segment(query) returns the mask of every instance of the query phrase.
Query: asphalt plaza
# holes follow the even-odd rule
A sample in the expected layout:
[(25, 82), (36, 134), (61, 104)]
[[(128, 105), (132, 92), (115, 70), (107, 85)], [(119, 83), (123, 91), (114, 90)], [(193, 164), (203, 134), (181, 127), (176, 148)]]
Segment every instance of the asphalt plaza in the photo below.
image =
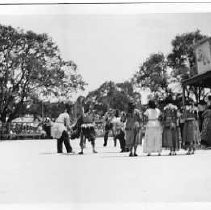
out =
[(128, 157), (128, 153), (120, 153), (119, 144), (115, 148), (111, 137), (107, 147), (103, 147), (103, 139), (99, 137), (96, 141), (97, 154), (92, 153), (91, 145), (87, 142), (84, 156), (76, 154), (80, 151), (79, 144), (79, 140), (70, 141), (75, 153), (69, 154), (65, 153), (65, 148), (63, 154), (56, 154), (56, 140), (26, 140), (4, 141), (0, 141), (0, 203), (56, 203), (83, 204), (87, 203), (91, 204), (112, 203), (116, 204), (166, 202), (211, 202), (211, 150), (197, 150), (195, 155), (186, 156), (184, 150), (179, 151), (177, 156), (168, 156), (169, 151), (163, 149), (162, 156), (153, 155), (149, 157), (142, 153), (142, 146), (138, 147), (138, 157)]

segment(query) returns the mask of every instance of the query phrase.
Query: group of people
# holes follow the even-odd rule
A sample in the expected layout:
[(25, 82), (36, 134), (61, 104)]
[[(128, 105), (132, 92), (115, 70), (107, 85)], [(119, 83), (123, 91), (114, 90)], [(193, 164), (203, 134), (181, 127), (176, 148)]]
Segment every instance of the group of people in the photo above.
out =
[[(111, 132), (114, 140), (114, 146), (117, 146), (117, 140), (119, 140), (121, 152), (129, 152), (129, 156), (137, 156), (137, 149), (138, 145), (143, 144), (143, 153), (145, 153), (149, 156), (153, 153), (161, 154), (163, 148), (166, 148), (170, 150), (169, 155), (176, 155), (176, 153), (181, 147), (187, 150), (187, 155), (194, 154), (197, 145), (201, 143), (208, 145), (211, 138), (211, 104), (208, 104), (204, 110), (200, 112), (192, 103), (186, 102), (185, 107), (183, 110), (176, 106), (170, 95), (165, 101), (165, 105), (162, 110), (158, 109), (154, 100), (149, 101), (147, 109), (144, 111), (137, 110), (134, 102), (128, 102), (128, 107), (126, 112), (121, 112), (118, 110), (109, 110), (105, 116), (104, 142), (103, 146), (106, 147), (107, 145), (109, 133)], [(92, 147), (93, 153), (97, 153), (95, 146), (96, 133), (94, 121), (93, 106), (91, 105), (85, 110), (82, 108), (76, 123), (71, 126), (67, 106), (64, 112), (57, 119), (52, 128), (52, 136), (57, 139), (57, 152), (62, 153), (62, 145), (64, 141), (67, 152), (70, 153), (73, 151), (69, 140), (69, 136), (71, 139), (80, 138), (80, 144), (81, 151), (78, 153), (83, 155), (86, 142), (86, 138), (91, 143)], [(199, 120), (201, 116), (201, 122)]]

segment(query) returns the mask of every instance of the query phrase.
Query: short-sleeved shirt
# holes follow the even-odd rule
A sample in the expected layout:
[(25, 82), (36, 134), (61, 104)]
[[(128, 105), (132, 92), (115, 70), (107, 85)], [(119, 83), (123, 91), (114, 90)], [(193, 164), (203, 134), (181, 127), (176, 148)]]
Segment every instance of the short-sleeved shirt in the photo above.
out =
[(149, 108), (145, 111), (144, 115), (146, 115), (148, 119), (147, 126), (154, 127), (160, 126), (160, 121), (159, 123), (158, 119), (161, 114), (161, 111), (157, 108), (153, 109)]

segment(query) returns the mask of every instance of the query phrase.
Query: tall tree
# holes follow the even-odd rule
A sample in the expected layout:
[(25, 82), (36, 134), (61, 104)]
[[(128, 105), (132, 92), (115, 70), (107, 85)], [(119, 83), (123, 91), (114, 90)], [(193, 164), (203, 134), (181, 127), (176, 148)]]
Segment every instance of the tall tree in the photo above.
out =
[[(168, 66), (172, 68), (172, 74), (175, 79), (176, 77), (176, 81), (180, 83), (184, 79), (185, 79), (189, 78), (197, 73), (196, 61), (194, 53), (194, 47), (193, 49), (194, 44), (207, 37), (207, 36), (202, 34), (199, 30), (196, 30), (196, 31), (179, 35), (178, 35), (173, 39), (171, 44), (173, 48), (171, 53), (167, 56), (168, 62)], [(188, 93), (192, 92), (195, 96), (196, 100), (199, 101), (201, 96), (203, 95), (203, 90), (204, 89), (200, 88), (189, 87), (187, 91)]]
[(139, 67), (139, 71), (133, 76), (132, 81), (135, 84), (139, 87), (143, 89), (147, 89), (148, 88), (154, 95), (158, 96), (162, 94), (169, 91), (168, 86), (168, 80), (169, 78), (167, 72), (167, 63), (165, 57), (162, 53), (155, 53), (151, 55), (150, 55), (143, 64)]
[(128, 102), (132, 99), (134, 100), (138, 103), (136, 104), (140, 103), (141, 98), (140, 94), (134, 91), (133, 85), (130, 81), (126, 81), (122, 83), (115, 83), (111, 81), (102, 84), (99, 88), (94, 91), (91, 92), (87, 95), (86, 100), (93, 101), (97, 104), (100, 105), (99, 108), (101, 107), (104, 111), (106, 106), (108, 110), (109, 108), (118, 109), (122, 111), (127, 109), (127, 106)]
[(23, 113), (25, 102), (29, 100), (32, 95), (42, 96), (50, 95), (58, 97), (63, 95), (67, 96), (78, 89), (83, 89), (85, 84), (80, 74), (77, 73), (77, 67), (75, 63), (71, 61), (65, 61), (61, 58), (59, 48), (47, 34), (37, 34), (31, 31), (25, 31), (8, 26), (0, 25), (0, 99), (1, 97), (0, 106), (0, 120), (3, 122), (10, 121)]

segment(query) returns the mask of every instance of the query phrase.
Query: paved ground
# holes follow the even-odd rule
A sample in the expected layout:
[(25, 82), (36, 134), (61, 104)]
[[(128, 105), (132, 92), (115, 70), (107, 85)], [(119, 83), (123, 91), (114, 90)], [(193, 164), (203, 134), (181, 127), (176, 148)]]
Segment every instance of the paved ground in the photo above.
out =
[[(0, 204), (9, 203), (60, 203), (83, 204), (87, 203), (91, 204), (112, 203), (118, 204), (158, 202), (211, 202), (211, 150), (198, 150), (195, 155), (189, 156), (184, 155), (186, 151), (180, 151), (177, 156), (167, 156), (168, 151), (164, 150), (162, 156), (155, 156), (148, 157), (143, 154), (140, 146), (138, 151), (139, 157), (128, 157), (128, 153), (119, 153), (119, 145), (115, 148), (111, 139), (110, 139), (108, 147), (104, 148), (102, 138), (97, 140), (97, 146), (98, 154), (92, 154), (90, 144), (88, 144), (83, 156), (77, 154), (56, 154), (56, 140), (35, 140), (13, 141), (4, 141), (0, 142)], [(78, 140), (70, 141), (76, 153), (79, 151)]]

